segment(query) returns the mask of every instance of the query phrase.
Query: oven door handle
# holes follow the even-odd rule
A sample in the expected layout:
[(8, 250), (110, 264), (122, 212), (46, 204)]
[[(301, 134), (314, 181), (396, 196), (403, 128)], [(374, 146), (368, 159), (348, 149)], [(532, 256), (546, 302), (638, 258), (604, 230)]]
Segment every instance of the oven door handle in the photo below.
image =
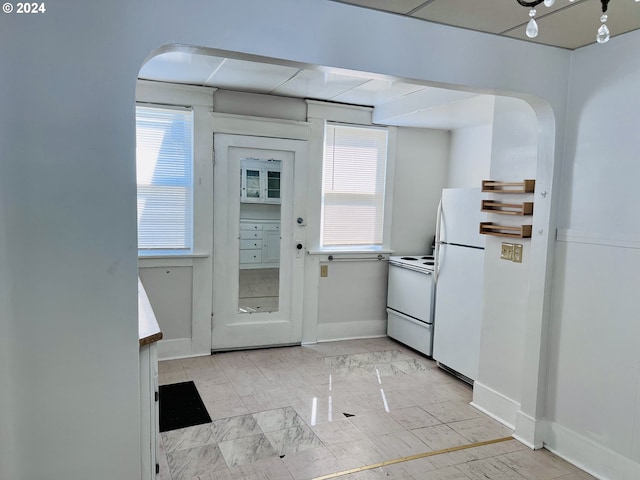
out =
[(387, 313), (391, 313), (403, 319), (420, 326), (426, 328), (432, 328), (433, 324), (422, 321), (419, 320), (415, 318), (402, 313), (396, 310), (389, 308), (387, 308)]

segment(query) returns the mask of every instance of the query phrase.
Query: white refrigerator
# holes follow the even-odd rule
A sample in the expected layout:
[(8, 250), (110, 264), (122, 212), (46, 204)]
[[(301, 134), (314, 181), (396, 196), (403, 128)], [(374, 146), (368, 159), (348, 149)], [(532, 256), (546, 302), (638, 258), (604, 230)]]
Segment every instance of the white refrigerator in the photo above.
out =
[(462, 376), (464, 380), (471, 382), (477, 380), (483, 308), (484, 253), (485, 239), (479, 232), (479, 225), (485, 216), (481, 211), (481, 201), (482, 197), (480, 188), (443, 189), (439, 210), (436, 240), (436, 285), (434, 323), (434, 340), (433, 357), (440, 366)]

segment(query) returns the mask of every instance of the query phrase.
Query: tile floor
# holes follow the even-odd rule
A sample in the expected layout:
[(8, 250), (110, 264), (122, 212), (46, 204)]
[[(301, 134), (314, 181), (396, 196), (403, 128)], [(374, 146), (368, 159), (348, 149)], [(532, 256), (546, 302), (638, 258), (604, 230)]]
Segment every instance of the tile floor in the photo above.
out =
[[(316, 345), (221, 353), (205, 357), (159, 362), (160, 384), (194, 380), (212, 419), (212, 423), (161, 433), (160, 480), (295, 480), (310, 479), (372, 464), (446, 448), (510, 436), (511, 431), (468, 405), (472, 397), (472, 388), (437, 368), (434, 362), (387, 338), (324, 343)], [(515, 440), (502, 442), (413, 460), (337, 477), (342, 480), (584, 480), (594, 478), (545, 450), (532, 451)]]
[(239, 274), (239, 310), (242, 312), (269, 312), (278, 311), (279, 303), (279, 274), (280, 270), (277, 268), (260, 268), (258, 269), (240, 269)]

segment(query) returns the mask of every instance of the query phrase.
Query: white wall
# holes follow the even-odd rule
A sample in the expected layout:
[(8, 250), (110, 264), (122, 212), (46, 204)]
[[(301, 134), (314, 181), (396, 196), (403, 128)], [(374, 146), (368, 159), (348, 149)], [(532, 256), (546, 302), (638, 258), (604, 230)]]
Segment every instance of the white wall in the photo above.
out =
[(448, 174), (446, 184), (446, 188), (478, 188), (482, 179), (490, 179), (491, 149), (493, 134), (493, 123), (489, 124), (476, 125), (458, 128), (451, 131), (451, 143)]
[[(0, 130), (2, 165), (1, 186), (16, 214), (1, 213), (7, 238), (0, 238), (0, 251), (11, 251), (12, 312), (9, 322), (15, 329), (0, 332), (22, 348), (14, 350), (9, 376), (15, 379), (14, 400), (16, 478), (34, 480), (48, 478), (137, 478), (139, 470), (138, 352), (136, 294), (137, 260), (136, 255), (134, 129), (135, 78), (144, 59), (162, 44), (177, 43), (203, 46), (312, 64), (333, 66), (461, 86), (474, 86), (496, 93), (508, 91), (545, 98), (559, 122), (558, 135), (562, 138), (569, 53), (563, 50), (399, 17), (323, 0), (239, 0), (234, 2), (194, 0), (187, 8), (181, 3), (115, 0), (107, 4), (61, 0), (40, 16), (0, 15), (0, 40), (9, 47), (0, 51), (3, 70), (0, 99), (5, 119)], [(547, 154), (543, 182), (550, 184), (555, 172), (553, 157), (553, 118), (549, 115), (544, 123)], [(531, 98), (539, 112), (546, 104)], [(547, 284), (539, 274), (540, 291)], [(543, 247), (539, 254), (544, 262), (546, 251)]]
[[(5, 413), (0, 416), (0, 478), (13, 478), (17, 476), (15, 469), (15, 455), (13, 447), (15, 441), (14, 434), (15, 425), (13, 415), (6, 413), (14, 411), (13, 398), (15, 388), (13, 374), (13, 348), (11, 340), (13, 336), (12, 323), (14, 317), (11, 313), (10, 304), (11, 292), (8, 271), (8, 254), (2, 246), (6, 244), (5, 229), (0, 223), (0, 263), (3, 267), (4, 275), (0, 275), (0, 333), (0, 386), (0, 411)], [(1, 161), (0, 163), (0, 219), (6, 218), (7, 212), (6, 200), (3, 194), (4, 188), (1, 180), (4, 176)]]
[(435, 231), (436, 213), (448, 166), (449, 152), (449, 132), (444, 130), (433, 130), (398, 127), (392, 218), (391, 247), (395, 255), (412, 255), (430, 252)]
[[(512, 426), (516, 425), (516, 413), (520, 407), (526, 329), (529, 282), (530, 282), (531, 240), (487, 236), (485, 246), (484, 302), (478, 379), (474, 387), (474, 403)], [(509, 182), (515, 182), (536, 177), (538, 140), (537, 135), (537, 119), (531, 107), (521, 100), (496, 96), (495, 105), (491, 154), (490, 179)], [(523, 245), (523, 263), (500, 260), (501, 242), (517, 243)], [(488, 214), (487, 221), (505, 225), (532, 224), (532, 217), (515, 217), (504, 215)], [(483, 198), (515, 203), (534, 200), (533, 194), (492, 194), (484, 193)]]
[(612, 39), (604, 48), (586, 47), (575, 52), (571, 76), (566, 142), (567, 162), (564, 167), (562, 181), (563, 198), (558, 224), (559, 247), (556, 265), (555, 298), (549, 348), (548, 416), (550, 423), (547, 445), (552, 449), (589, 469), (603, 479), (627, 480), (640, 478), (640, 324), (638, 314), (640, 310), (640, 216), (637, 211), (640, 201), (637, 126), (640, 121), (640, 97), (636, 91), (640, 81), (640, 60), (637, 54), (640, 41), (640, 31)]

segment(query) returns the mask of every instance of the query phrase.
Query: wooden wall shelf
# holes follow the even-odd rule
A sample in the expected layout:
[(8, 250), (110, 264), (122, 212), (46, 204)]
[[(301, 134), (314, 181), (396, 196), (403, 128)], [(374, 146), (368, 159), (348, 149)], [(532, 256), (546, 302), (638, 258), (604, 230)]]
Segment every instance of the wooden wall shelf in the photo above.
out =
[(533, 202), (524, 202), (520, 204), (499, 202), (491, 200), (482, 200), (482, 204), (481, 211), (489, 213), (505, 215), (510, 215), (527, 216), (533, 214)]
[(513, 193), (517, 194), (524, 193), (533, 193), (535, 189), (535, 180), (531, 179), (529, 180), (525, 180), (521, 182), (502, 182), (490, 180), (486, 180), (482, 181), (482, 192), (503, 193)]
[(480, 222), (480, 234), (516, 238), (531, 238), (532, 225), (508, 226), (495, 224), (491, 222)]

